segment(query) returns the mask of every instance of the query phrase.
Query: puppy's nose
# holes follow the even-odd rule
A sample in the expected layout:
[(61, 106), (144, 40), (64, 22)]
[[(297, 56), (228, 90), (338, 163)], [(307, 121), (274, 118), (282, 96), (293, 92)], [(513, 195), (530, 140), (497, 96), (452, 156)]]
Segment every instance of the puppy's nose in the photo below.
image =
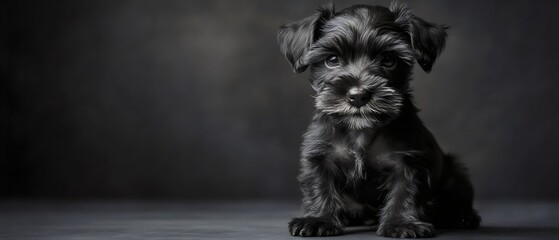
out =
[(348, 91), (347, 96), (350, 104), (358, 108), (368, 103), (371, 98), (371, 94), (370, 92), (360, 88), (352, 88)]

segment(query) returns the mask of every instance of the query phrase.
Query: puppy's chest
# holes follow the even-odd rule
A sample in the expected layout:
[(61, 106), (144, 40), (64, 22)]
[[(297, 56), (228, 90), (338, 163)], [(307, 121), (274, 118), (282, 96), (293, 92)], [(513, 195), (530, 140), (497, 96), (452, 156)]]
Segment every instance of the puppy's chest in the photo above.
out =
[(332, 140), (330, 144), (331, 146), (328, 159), (341, 169), (347, 172), (353, 172), (358, 165), (362, 163), (363, 171), (372, 172), (381, 171), (392, 164), (392, 163), (382, 158), (378, 158), (377, 155), (380, 154), (373, 146), (373, 142), (375, 137), (374, 132), (358, 132), (354, 133), (350, 133)]

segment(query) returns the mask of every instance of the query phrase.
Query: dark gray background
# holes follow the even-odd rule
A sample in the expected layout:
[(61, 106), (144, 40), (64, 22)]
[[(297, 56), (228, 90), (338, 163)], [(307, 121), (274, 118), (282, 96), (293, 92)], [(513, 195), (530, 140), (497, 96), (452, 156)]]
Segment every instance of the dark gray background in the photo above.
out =
[[(278, 50), (275, 33), (280, 24), (308, 16), (323, 2), (319, 1), (145, 1), (4, 1), (0, 8), (2, 16), (0, 39), (1, 82), (0, 197), (65, 198), (274, 199), (298, 199), (299, 193), (296, 178), (301, 137), (312, 114), (312, 91), (304, 74), (295, 76)], [(559, 199), (559, 181), (557, 151), (559, 128), (559, 103), (557, 71), (558, 62), (559, 23), (556, 19), (559, 1), (409, 1), (416, 15), (431, 21), (451, 25), (447, 47), (429, 76), (416, 68), (414, 84), (417, 105), (423, 110), (420, 115), (444, 149), (456, 153), (471, 170), (472, 178), (480, 198), (543, 199)], [(388, 5), (388, 1), (337, 1), (338, 10), (356, 3)]]

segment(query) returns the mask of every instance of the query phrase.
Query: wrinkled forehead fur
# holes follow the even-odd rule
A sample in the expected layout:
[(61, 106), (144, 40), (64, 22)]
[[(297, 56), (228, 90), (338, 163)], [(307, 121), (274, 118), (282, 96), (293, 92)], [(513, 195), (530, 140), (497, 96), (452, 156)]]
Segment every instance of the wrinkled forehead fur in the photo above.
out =
[(356, 60), (361, 57), (371, 56), (372, 57), (385, 52), (389, 52), (395, 54), (402, 60), (409, 64), (413, 63), (414, 58), (408, 34), (404, 34), (404, 26), (396, 24), (392, 13), (385, 8), (381, 7), (358, 6), (346, 9), (327, 22), (321, 27), (318, 39), (311, 45), (311, 49), (306, 55), (306, 61), (310, 63), (318, 61), (320, 57), (329, 54), (334, 54), (344, 59), (352, 60)]
[[(299, 22), (285, 25), (281, 27), (278, 36), (282, 50), (292, 65), (295, 72), (299, 73), (305, 70), (308, 65), (323, 60), (325, 56), (333, 54), (349, 61), (365, 56), (375, 57), (376, 55), (388, 52), (395, 55), (406, 64), (412, 65), (415, 59), (424, 71), (429, 72), (436, 58), (444, 48), (447, 26), (432, 24), (414, 16), (406, 6), (393, 2), (390, 7), (359, 5), (348, 8), (336, 13), (333, 4), (319, 8), (317, 13)], [(289, 34), (298, 34), (290, 38)]]

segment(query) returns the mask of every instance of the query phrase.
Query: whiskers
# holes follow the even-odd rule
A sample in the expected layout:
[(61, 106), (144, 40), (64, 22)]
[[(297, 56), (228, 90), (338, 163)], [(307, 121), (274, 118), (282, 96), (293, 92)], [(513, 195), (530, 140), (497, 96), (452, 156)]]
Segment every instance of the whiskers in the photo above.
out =
[(396, 90), (387, 86), (382, 82), (377, 81), (376, 84), (371, 84), (367, 89), (372, 92), (373, 96), (369, 102), (363, 106), (359, 107), (352, 106), (345, 95), (340, 95), (334, 88), (329, 86), (324, 88), (318, 95), (314, 96), (315, 100), (315, 107), (322, 112), (328, 115), (334, 116), (337, 120), (339, 124), (344, 124), (353, 129), (362, 129), (386, 124), (390, 120), (394, 118), (399, 114), (403, 104), (403, 96)]

